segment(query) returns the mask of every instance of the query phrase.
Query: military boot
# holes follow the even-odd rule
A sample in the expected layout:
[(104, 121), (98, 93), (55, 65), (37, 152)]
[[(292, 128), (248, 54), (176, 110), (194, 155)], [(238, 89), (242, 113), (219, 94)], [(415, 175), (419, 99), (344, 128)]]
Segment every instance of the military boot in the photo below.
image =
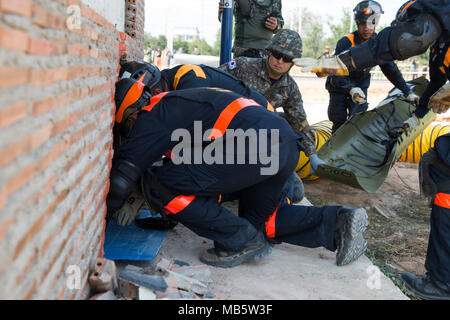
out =
[(245, 262), (254, 262), (258, 261), (272, 252), (272, 248), (261, 232), (259, 232), (253, 239), (249, 241), (239, 250), (234, 251), (232, 250), (227, 250), (217, 245), (213, 248), (205, 250), (201, 256), (200, 261), (206, 264), (217, 267), (230, 268)]
[(336, 264), (340, 266), (348, 264), (357, 259), (363, 254), (367, 246), (367, 244), (363, 236), (363, 234), (368, 224), (368, 219), (366, 211), (362, 208), (354, 208), (342, 207), (338, 212), (336, 219), (335, 236), (335, 243), (337, 248), (336, 259)]
[[(408, 272), (404, 272), (406, 273), (402, 273), (401, 278), (405, 284), (408, 289), (421, 298), (427, 300), (450, 300), (450, 289), (448, 285), (445, 285), (434, 279), (429, 275), (427, 275), (420, 277)], [(447, 289), (445, 291), (444, 287)]]

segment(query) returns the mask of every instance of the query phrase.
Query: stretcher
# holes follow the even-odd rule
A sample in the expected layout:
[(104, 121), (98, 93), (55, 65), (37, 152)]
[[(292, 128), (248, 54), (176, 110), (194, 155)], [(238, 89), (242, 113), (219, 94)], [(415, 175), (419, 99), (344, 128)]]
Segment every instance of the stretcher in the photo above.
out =
[[(401, 128), (403, 122), (412, 116), (415, 106), (404, 99), (400, 90), (394, 89), (389, 92), (389, 96), (373, 109), (350, 117), (322, 146), (318, 151), (318, 155), (326, 164), (320, 165), (314, 173), (318, 177), (330, 179), (371, 193), (376, 192), (386, 179), (389, 171), (407, 148), (436, 118), (436, 114), (431, 111), (422, 119), (417, 127), (405, 133)], [(423, 76), (408, 82), (408, 84), (416, 94), (420, 96), (427, 86), (428, 81)]]

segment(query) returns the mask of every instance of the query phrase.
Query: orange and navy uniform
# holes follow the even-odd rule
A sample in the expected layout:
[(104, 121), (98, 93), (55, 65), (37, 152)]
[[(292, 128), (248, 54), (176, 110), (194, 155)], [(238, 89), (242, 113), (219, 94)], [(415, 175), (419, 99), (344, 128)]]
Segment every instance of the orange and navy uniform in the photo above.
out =
[(254, 100), (269, 110), (274, 112), (274, 109), (261, 94), (247, 86), (243, 81), (220, 69), (201, 64), (199, 65), (180, 65), (169, 69), (165, 69), (161, 71), (162, 78), (165, 80), (169, 87), (169, 91), (205, 87), (210, 87), (226, 89), (237, 93)]

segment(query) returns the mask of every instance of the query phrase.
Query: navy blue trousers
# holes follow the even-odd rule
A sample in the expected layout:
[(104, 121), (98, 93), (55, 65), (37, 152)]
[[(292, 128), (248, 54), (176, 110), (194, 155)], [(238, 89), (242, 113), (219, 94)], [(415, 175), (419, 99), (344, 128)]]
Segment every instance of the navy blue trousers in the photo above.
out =
[[(446, 190), (441, 190), (436, 196), (432, 207), (430, 219), (430, 232), (426, 260), (425, 265), (426, 269), (432, 277), (447, 285), (446, 290), (450, 290), (450, 189)], [(450, 180), (450, 178), (431, 165), (431, 177), (435, 183), (441, 183)]]
[[(194, 165), (184, 164), (176, 165), (170, 162), (157, 169), (156, 174), (160, 182), (182, 194), (195, 196), (193, 200), (176, 213), (168, 213), (174, 218), (199, 235), (212, 240), (217, 244), (226, 249), (235, 250), (241, 247), (255, 236), (258, 231), (266, 232), (268, 219), (275, 214), (276, 237), (283, 241), (303, 246), (312, 247), (323, 246), (331, 250), (335, 250), (333, 241), (335, 220), (338, 207), (318, 208), (280, 204), (286, 196), (283, 189), (289, 177), (293, 173), (298, 161), (299, 151), (296, 141), (280, 142), (279, 155), (279, 169), (275, 175), (261, 175), (261, 165), (226, 165), (204, 164)], [(234, 194), (239, 201), (239, 211), (237, 216), (218, 202), (220, 194)]]
[(333, 122), (332, 133), (334, 134), (339, 127), (351, 116), (357, 113), (364, 112), (369, 108), (367, 102), (361, 105), (353, 102), (350, 96), (346, 94), (342, 93), (330, 93), (330, 97), (328, 109), (328, 116), (329, 120)]

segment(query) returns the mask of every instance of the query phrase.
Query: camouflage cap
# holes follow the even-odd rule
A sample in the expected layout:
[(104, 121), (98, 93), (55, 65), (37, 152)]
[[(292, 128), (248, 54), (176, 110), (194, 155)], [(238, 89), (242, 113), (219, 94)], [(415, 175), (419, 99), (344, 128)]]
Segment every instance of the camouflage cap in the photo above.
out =
[(302, 40), (299, 34), (292, 30), (286, 29), (282, 29), (275, 34), (269, 43), (266, 49), (276, 51), (293, 58), (301, 58), (302, 54)]

